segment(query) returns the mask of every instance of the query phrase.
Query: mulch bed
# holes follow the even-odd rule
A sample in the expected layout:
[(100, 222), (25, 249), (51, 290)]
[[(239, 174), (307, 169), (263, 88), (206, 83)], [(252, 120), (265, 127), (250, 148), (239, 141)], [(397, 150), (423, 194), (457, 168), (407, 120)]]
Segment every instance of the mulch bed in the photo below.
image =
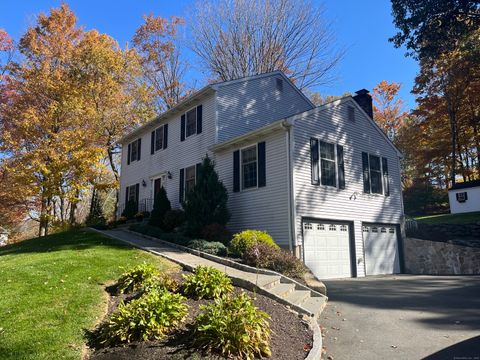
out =
[[(226, 359), (218, 354), (203, 353), (190, 346), (193, 334), (191, 328), (195, 318), (200, 312), (199, 306), (213, 302), (213, 300), (197, 300), (187, 299), (186, 303), (189, 307), (189, 313), (185, 321), (180, 328), (166, 338), (160, 341), (144, 342), (137, 342), (122, 346), (110, 347), (105, 348), (100, 345), (95, 337), (95, 332), (89, 334), (89, 344), (90, 350), (87, 359), (94, 360), (167, 359), (171, 360), (182, 359)], [(243, 291), (252, 297), (256, 306), (270, 315), (271, 341), (272, 359), (287, 360), (296, 360), (305, 359), (313, 343), (313, 335), (307, 324), (296, 314), (292, 312), (284, 306), (262, 295), (243, 289), (235, 288), (234, 292), (237, 294)], [(110, 290), (110, 298), (107, 317), (114, 311), (122, 299), (129, 300), (126, 295), (114, 296)], [(173, 277), (181, 279), (181, 273), (175, 273)]]

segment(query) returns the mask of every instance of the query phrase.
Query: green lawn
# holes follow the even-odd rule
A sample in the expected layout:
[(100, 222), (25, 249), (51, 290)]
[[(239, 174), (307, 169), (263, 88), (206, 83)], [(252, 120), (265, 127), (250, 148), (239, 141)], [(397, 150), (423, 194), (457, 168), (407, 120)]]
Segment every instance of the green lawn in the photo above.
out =
[(123, 245), (99, 234), (83, 231), (77, 231), (57, 234), (42, 238), (38, 238), (5, 247), (0, 249), (0, 359), (80, 359), (85, 349), (85, 330), (94, 328), (105, 314), (107, 297), (105, 286), (117, 279), (122, 272), (121, 266), (128, 267), (145, 261), (155, 263), (163, 270), (171, 270), (177, 266), (157, 256)]
[(455, 214), (448, 214), (428, 216), (418, 217), (414, 219), (429, 224), (463, 224), (479, 222), (480, 220), (480, 212), (473, 212), (475, 213)]

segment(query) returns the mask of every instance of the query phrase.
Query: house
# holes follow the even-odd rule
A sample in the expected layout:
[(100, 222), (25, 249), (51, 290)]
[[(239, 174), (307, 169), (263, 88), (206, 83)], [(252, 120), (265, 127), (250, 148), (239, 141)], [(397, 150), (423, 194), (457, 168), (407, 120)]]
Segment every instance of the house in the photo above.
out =
[(400, 179), (400, 153), (372, 119), (372, 98), (365, 89), (317, 108), (281, 71), (206, 86), (176, 106), (121, 139), (122, 146), (121, 187), (119, 212), (128, 199), (138, 202), (140, 210), (150, 210), (155, 192), (163, 185), (173, 206), (179, 208), (186, 194), (195, 184), (197, 166), (206, 154), (215, 160), (217, 171), (228, 191), (231, 217), (228, 228), (234, 232), (250, 228), (268, 231), (280, 246), (293, 252), (321, 279), (396, 273), (400, 272), (402, 265), (401, 226), (403, 218), (403, 208)]
[(450, 210), (451, 214), (459, 213), (476, 212), (480, 212), (480, 180), (476, 180), (472, 181), (464, 182), (454, 184), (448, 191)]

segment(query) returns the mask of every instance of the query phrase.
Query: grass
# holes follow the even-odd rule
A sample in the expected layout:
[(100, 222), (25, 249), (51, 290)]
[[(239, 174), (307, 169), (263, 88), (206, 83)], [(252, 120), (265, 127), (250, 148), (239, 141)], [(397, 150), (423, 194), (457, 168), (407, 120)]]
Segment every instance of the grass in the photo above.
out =
[(436, 215), (417, 217), (415, 219), (424, 223), (435, 225), (433, 224), (465, 224), (479, 222), (480, 220), (480, 212), (475, 212), (473, 213), (451, 214)]
[(83, 231), (73, 231), (29, 240), (0, 249), (0, 359), (81, 359), (85, 349), (85, 331), (93, 329), (106, 313), (108, 298), (104, 288), (119, 277), (123, 271), (122, 267), (128, 267), (145, 261), (156, 264), (161, 270), (170, 270), (177, 266), (161, 258), (122, 244), (99, 234)]

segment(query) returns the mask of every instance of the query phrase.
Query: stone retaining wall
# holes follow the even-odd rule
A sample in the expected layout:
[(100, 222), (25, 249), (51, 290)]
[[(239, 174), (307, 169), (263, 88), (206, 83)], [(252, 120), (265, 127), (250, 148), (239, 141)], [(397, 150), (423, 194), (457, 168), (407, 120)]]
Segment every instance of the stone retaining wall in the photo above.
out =
[(405, 272), (413, 274), (436, 275), (455, 275), (480, 274), (480, 248), (456, 245), (447, 243), (411, 238), (404, 238), (404, 245)]

